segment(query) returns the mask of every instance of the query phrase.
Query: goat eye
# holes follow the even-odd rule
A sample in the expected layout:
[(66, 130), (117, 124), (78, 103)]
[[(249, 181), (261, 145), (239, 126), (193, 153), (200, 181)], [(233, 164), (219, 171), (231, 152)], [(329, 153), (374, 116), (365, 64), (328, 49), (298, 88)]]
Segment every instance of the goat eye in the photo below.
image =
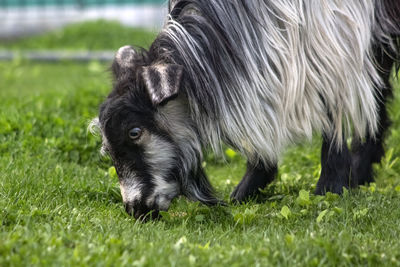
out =
[(134, 140), (138, 139), (141, 135), (142, 134), (142, 130), (141, 129), (136, 127), (137, 128), (132, 128), (129, 132), (129, 138), (133, 140)]

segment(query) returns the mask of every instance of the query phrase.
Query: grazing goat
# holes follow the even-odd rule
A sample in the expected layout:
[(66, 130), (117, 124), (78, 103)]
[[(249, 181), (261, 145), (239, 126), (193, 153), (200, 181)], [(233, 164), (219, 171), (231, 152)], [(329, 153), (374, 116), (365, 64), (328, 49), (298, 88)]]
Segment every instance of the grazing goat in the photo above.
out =
[[(93, 122), (100, 130), (103, 142), (102, 150), (111, 156), (119, 178), (121, 192), (127, 212), (140, 219), (151, 211), (156, 216), (159, 210), (167, 210), (173, 198), (180, 195), (211, 205), (219, 203), (202, 167), (202, 148), (209, 147), (219, 154), (223, 142), (247, 156), (247, 172), (232, 194), (232, 199), (240, 202), (255, 194), (273, 180), (277, 172), (277, 161), (287, 145), (309, 139), (317, 132), (323, 135), (321, 176), (316, 188), (317, 195), (327, 192), (341, 193), (343, 187), (353, 187), (373, 180), (372, 164), (380, 161), (384, 153), (382, 145), (384, 133), (390, 123), (384, 106), (391, 94), (390, 72), (399, 57), (400, 15), (400, 0), (229, 0), (177, 0), (171, 2), (167, 23), (148, 50), (136, 50), (129, 46), (120, 47), (113, 62), (114, 88), (100, 108), (100, 115)], [(351, 150), (345, 145), (348, 137), (353, 139)]]

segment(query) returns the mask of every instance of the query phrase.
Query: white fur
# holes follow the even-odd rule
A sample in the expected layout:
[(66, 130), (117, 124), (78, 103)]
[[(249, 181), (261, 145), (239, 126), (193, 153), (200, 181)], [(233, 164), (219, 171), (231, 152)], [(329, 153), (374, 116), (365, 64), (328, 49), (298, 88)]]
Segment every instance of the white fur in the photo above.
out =
[(101, 134), (102, 140), (102, 145), (100, 151), (100, 153), (103, 157), (107, 152), (107, 147), (109, 146), (108, 141), (106, 137), (103, 133), (103, 131), (100, 124), (99, 119), (97, 116), (96, 118), (92, 119), (89, 124), (88, 127), (88, 131), (95, 136), (97, 136), (100, 134)]
[(199, 138), (194, 129), (193, 121), (191, 120), (187, 104), (183, 98), (179, 96), (179, 98), (169, 102), (164, 106), (160, 107), (156, 115), (155, 119), (158, 125), (168, 132), (173, 139), (174, 143), (178, 145), (182, 155), (184, 155), (185, 159), (182, 163), (182, 177), (198, 165), (198, 160), (202, 160), (201, 144)]
[[(169, 92), (169, 84), (167, 80), (168, 79), (166, 70), (167, 66), (165, 65), (159, 64), (155, 64), (155, 65), (148, 67), (144, 67), (143, 70), (143, 74), (142, 74), (151, 98), (153, 102), (161, 102), (159, 97), (163, 96)], [(152, 80), (150, 79), (149, 68), (152, 68), (157, 71), (160, 76), (160, 85), (156, 85), (152, 84)], [(162, 92), (156, 92), (156, 90), (155, 86), (160, 86)]]
[(145, 159), (151, 169), (149, 174), (152, 176), (152, 180), (155, 186), (151, 195), (147, 197), (146, 204), (150, 207), (156, 204), (160, 210), (164, 210), (168, 209), (170, 202), (179, 192), (179, 186), (177, 181), (171, 180), (171, 177), (167, 177), (170, 170), (174, 165), (175, 157), (173, 145), (154, 134), (149, 134), (149, 140), (146, 141), (145, 146)]
[[(163, 31), (178, 48), (186, 73), (191, 77), (196, 77), (205, 88), (186, 88), (186, 90), (212, 90), (212, 97), (218, 100), (216, 111), (219, 115), (217, 121), (203, 115), (195, 99), (188, 97), (192, 118), (197, 123), (201, 135), (217, 152), (222, 138), (227, 137), (232, 144), (254, 161), (260, 158), (266, 163), (276, 162), (281, 152), (288, 144), (306, 138), (311, 139), (314, 131), (323, 132), (332, 135), (337, 144), (342, 144), (343, 136), (347, 137), (352, 133), (357, 137), (363, 137), (368, 132), (373, 135), (377, 127), (377, 111), (373, 85), (381, 83), (370, 53), (373, 37), (375, 0), (318, 0), (283, 0), (275, 1), (255, 0), (246, 2), (251, 14), (256, 18), (259, 24), (253, 22), (244, 11), (242, 1), (210, 1), (217, 13), (230, 44), (240, 52), (237, 57), (243, 64), (245, 70), (241, 69), (227, 56), (225, 61), (221, 62), (220, 69), (223, 73), (217, 77), (209, 59), (203, 56), (204, 47), (177, 21), (170, 17)], [(230, 54), (221, 50), (220, 53)]]
[(136, 201), (140, 201), (142, 197), (142, 185), (139, 183), (137, 181), (132, 175), (133, 174), (128, 174), (131, 176), (127, 177), (124, 177), (124, 178), (120, 180), (120, 187), (121, 193), (123, 200), (124, 203), (128, 203)]
[(147, 198), (146, 203), (149, 207), (152, 207), (155, 203), (159, 210), (167, 210), (173, 198), (178, 195), (179, 191), (179, 186), (177, 182), (175, 181), (166, 181), (164, 177), (158, 176), (153, 176), (153, 181), (155, 184), (155, 186), (152, 194)]
[(133, 66), (133, 65), (132, 61), (135, 55), (135, 52), (131, 46), (123, 46), (118, 50), (116, 54), (115, 59), (121, 67), (125, 68), (129, 68)]
[(100, 128), (100, 124), (99, 119), (97, 116), (96, 118), (94, 118), (89, 122), (87, 130), (93, 135), (96, 136), (100, 135), (99, 134)]

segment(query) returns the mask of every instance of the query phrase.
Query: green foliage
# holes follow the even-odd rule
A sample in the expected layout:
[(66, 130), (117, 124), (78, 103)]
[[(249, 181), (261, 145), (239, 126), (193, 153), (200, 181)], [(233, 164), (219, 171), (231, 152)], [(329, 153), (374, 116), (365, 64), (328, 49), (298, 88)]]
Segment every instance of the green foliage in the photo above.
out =
[(288, 206), (284, 205), (281, 210), (280, 214), (286, 219), (290, 219), (289, 218), (292, 214), (292, 213)]
[[(363, 266), (367, 265), (400, 266), (400, 244), (397, 238), (400, 234), (400, 164), (398, 160), (400, 153), (400, 87), (395, 90), (396, 98), (390, 108), (390, 114), (395, 121), (388, 135), (386, 145), (388, 152), (381, 165), (375, 168), (377, 175), (376, 183), (364, 186), (357, 190), (346, 191), (342, 196), (331, 194), (316, 196), (312, 193), (320, 173), (319, 154), (320, 141), (289, 148), (279, 165), (280, 170), (276, 181), (263, 190), (263, 198), (240, 205), (229, 204), (229, 195), (244, 173), (245, 159), (228, 150), (226, 161), (209, 154), (203, 164), (212, 182), (228, 206), (207, 207), (198, 203), (193, 203), (182, 197), (175, 200), (168, 212), (162, 212), (160, 220), (142, 224), (126, 214), (123, 207), (116, 174), (110, 160), (99, 155), (101, 139), (86, 132), (88, 123), (97, 113), (99, 104), (106, 97), (111, 85), (107, 66), (96, 62), (77, 64), (66, 62), (58, 64), (33, 63), (17, 60), (0, 64), (0, 266), (89, 266), (93, 265), (120, 266), (282, 266)], [(113, 41), (120, 46), (119, 42), (122, 38)]]
[(302, 206), (307, 206), (311, 204), (310, 198), (309, 196), (310, 192), (303, 189), (301, 190), (300, 190), (298, 198), (296, 200), (297, 203)]
[(252, 223), (256, 217), (256, 213), (258, 209), (258, 206), (252, 206), (254, 207), (244, 209), (244, 212), (240, 211), (237, 211), (234, 216), (234, 219), (238, 224), (243, 225)]

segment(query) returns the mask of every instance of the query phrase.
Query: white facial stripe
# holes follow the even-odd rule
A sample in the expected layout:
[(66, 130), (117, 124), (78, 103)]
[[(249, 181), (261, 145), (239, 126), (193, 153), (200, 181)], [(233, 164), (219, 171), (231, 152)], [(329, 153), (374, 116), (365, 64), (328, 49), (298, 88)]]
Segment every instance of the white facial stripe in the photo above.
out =
[(134, 202), (136, 200), (140, 200), (142, 196), (142, 185), (135, 180), (135, 177), (131, 177), (127, 178), (124, 178), (124, 179), (120, 181), (120, 185), (121, 193), (123, 200), (124, 203), (130, 202)]
[(168, 207), (172, 198), (176, 196), (179, 192), (179, 184), (175, 181), (167, 181), (167, 175), (174, 163), (175, 154), (174, 147), (168, 142), (157, 136), (151, 133), (149, 140), (145, 145), (145, 159), (150, 167), (150, 175), (152, 176), (155, 186), (152, 194), (147, 198), (146, 203), (149, 206), (153, 206), (153, 204), (156, 204), (158, 208), (166, 210)]
[(145, 159), (152, 168), (153, 173), (160, 174), (164, 171), (164, 172), (168, 170), (171, 166), (173, 162), (174, 153), (174, 149), (172, 145), (166, 141), (159, 137), (151, 133), (149, 140), (145, 145)]

